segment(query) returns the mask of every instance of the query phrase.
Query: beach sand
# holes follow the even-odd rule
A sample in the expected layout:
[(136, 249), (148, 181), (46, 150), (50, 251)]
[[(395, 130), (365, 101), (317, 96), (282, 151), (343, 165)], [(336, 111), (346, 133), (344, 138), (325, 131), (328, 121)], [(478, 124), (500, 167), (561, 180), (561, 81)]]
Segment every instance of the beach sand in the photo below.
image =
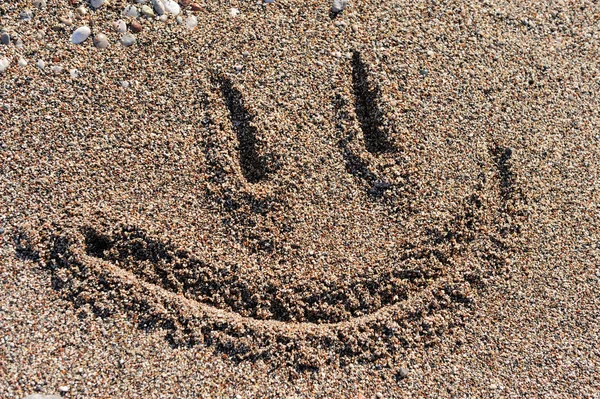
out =
[[(326, 1), (224, 2), (182, 2), (181, 20), (122, 16), (123, 9), (134, 2), (113, 0), (96, 10), (80, 2), (49, 0), (44, 7), (26, 1), (0, 2), (0, 27), (10, 33), (11, 45), (0, 45), (0, 57), (11, 62), (0, 78), (0, 398), (22, 398), (31, 394), (57, 394), (69, 398), (231, 398), (580, 397), (599, 398), (600, 156), (598, 6), (592, 2), (566, 3), (487, 1), (354, 1), (336, 15)], [(124, 47), (113, 23), (138, 21), (135, 45)], [(92, 36), (78, 46), (69, 42), (73, 30), (89, 25)], [(105, 33), (110, 47), (95, 48), (91, 37)], [(198, 20), (195, 29), (188, 29), (191, 14)]]

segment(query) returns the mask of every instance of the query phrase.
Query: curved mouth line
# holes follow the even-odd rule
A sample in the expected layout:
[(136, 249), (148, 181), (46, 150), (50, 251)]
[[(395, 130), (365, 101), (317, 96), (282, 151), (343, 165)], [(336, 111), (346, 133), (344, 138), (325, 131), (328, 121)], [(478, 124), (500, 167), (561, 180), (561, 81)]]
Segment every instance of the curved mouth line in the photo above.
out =
[(84, 250), (87, 255), (106, 261), (134, 275), (144, 281), (203, 304), (258, 320), (274, 320), (291, 323), (334, 324), (374, 313), (383, 308), (405, 300), (413, 293), (423, 290), (444, 273), (443, 269), (449, 256), (435, 249), (418, 250), (410, 246), (397, 260), (395, 266), (385, 265), (385, 271), (374, 268), (372, 273), (352, 276), (342, 276), (334, 281), (324, 280), (316, 283), (305, 280), (295, 281), (285, 287), (281, 280), (267, 281), (260, 279), (245, 279), (238, 265), (225, 265), (218, 267), (207, 263), (182, 250), (177, 250), (148, 236), (143, 232), (133, 228), (123, 227), (110, 235), (101, 233), (91, 228), (84, 229)]

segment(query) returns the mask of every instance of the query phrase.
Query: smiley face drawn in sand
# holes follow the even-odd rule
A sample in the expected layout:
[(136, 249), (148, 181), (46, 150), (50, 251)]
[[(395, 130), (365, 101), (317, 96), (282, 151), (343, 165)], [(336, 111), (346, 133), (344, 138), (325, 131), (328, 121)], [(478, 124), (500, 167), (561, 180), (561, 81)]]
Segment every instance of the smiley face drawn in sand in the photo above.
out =
[[(107, 295), (138, 317), (142, 326), (156, 325), (165, 328), (172, 344), (192, 344), (202, 342), (242, 358), (307, 353), (324, 345), (339, 356), (383, 356), (413, 342), (414, 335), (428, 336), (432, 342), (450, 323), (443, 316), (471, 302), (471, 289), (485, 279), (485, 274), (503, 267), (507, 250), (501, 236), (518, 233), (518, 227), (508, 216), (522, 199), (511, 168), (512, 149), (502, 145), (489, 144), (488, 160), (449, 220), (428, 224), (422, 223), (420, 172), (414, 170), (405, 154), (404, 140), (386, 114), (390, 106), (381, 98), (380, 89), (360, 51), (354, 51), (339, 79), (346, 84), (331, 93), (331, 108), (323, 111), (321, 121), (333, 135), (323, 138), (310, 158), (310, 149), (297, 159), (292, 152), (276, 151), (281, 145), (263, 137), (245, 100), (253, 95), (229, 75), (216, 73), (206, 81), (199, 96), (211, 117), (201, 122), (208, 133), (198, 145), (202, 148), (208, 179), (198, 206), (210, 207), (214, 225), (219, 227), (233, 256), (207, 258), (159, 239), (140, 226), (130, 226), (121, 221), (96, 221), (81, 227), (77, 235), (56, 234), (50, 241), (47, 264), (55, 273), (55, 285), (78, 304), (93, 304), (101, 316), (111, 314), (110, 306), (103, 306)], [(418, 334), (409, 333), (418, 324)]]

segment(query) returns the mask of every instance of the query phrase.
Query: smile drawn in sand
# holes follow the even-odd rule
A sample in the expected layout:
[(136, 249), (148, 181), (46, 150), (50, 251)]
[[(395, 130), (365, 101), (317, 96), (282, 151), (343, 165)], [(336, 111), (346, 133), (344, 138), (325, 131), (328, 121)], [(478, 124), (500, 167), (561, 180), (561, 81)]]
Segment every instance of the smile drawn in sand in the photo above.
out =
[[(70, 270), (71, 277), (55, 279), (57, 288), (73, 287), (68, 278), (83, 280), (99, 277), (97, 285), (104, 290), (115, 290), (119, 279), (108, 276), (113, 271), (165, 291), (168, 295), (183, 296), (187, 304), (195, 303), (214, 317), (247, 320), (249, 328), (256, 328), (257, 323), (271, 321), (289, 327), (311, 325), (336, 328), (362, 320), (368, 322), (381, 313), (388, 319), (390, 310), (410, 298), (432, 290), (433, 296), (450, 302), (469, 303), (469, 296), (447, 282), (437, 283), (470, 252), (468, 247), (487, 240), (499, 252), (510, 251), (501, 242), (485, 233), (489, 226), (482, 227), (481, 214), (485, 212), (505, 213), (522, 199), (511, 168), (512, 149), (495, 145), (489, 151), (495, 166), (502, 209), (487, 210), (481, 194), (491, 182), (483, 180), (476, 191), (466, 198), (451, 225), (444, 230), (431, 231), (412, 242), (400, 242), (388, 263), (366, 267), (364, 272), (352, 273), (329, 280), (325, 278), (316, 285), (308, 280), (287, 281), (262, 279), (258, 281), (246, 279), (240, 272), (242, 265), (214, 265), (190, 253), (154, 239), (141, 229), (129, 226), (112, 227), (102, 231), (86, 226), (76, 240), (57, 235), (50, 245), (48, 264), (53, 271)], [(403, 195), (411, 195), (411, 174), (390, 178), (373, 169), (355, 148), (362, 146), (372, 156), (400, 159), (401, 145), (394, 140), (383, 125), (384, 118), (378, 86), (369, 77), (369, 71), (359, 52), (354, 51), (352, 59), (352, 82), (354, 98), (354, 111), (349, 107), (346, 99), (339, 95), (334, 98), (336, 128), (340, 135), (337, 145), (338, 152), (354, 182), (364, 193), (363, 199), (386, 207), (392, 212), (411, 212), (403, 208)], [(228, 78), (218, 77), (214, 80), (219, 89), (228, 112), (237, 143), (239, 175), (249, 186), (259, 186), (278, 170), (277, 156), (269, 152), (252, 122), (252, 115), (244, 105), (243, 95)], [(290, 199), (279, 196), (261, 197), (246, 193), (231, 192), (214, 196), (232, 221), (240, 220), (249, 209), (259, 220), (266, 220), (271, 212), (284, 212)], [(239, 229), (239, 235), (244, 242), (251, 242), (254, 252), (268, 257), (277, 252), (279, 243), (261, 239), (255, 222)], [(192, 322), (179, 316), (170, 321), (161, 320), (161, 326), (194, 336)], [(490, 268), (501, 268), (505, 260), (495, 252), (483, 252), (478, 261), (489, 263)], [(235, 336), (230, 327), (216, 327), (202, 327), (199, 334), (206, 343), (210, 328), (227, 330), (227, 334)], [(475, 284), (480, 283), (481, 276), (465, 273), (462, 278)], [(77, 302), (86, 303), (83, 295), (75, 289), (70, 295)], [(498, 232), (499, 236), (518, 232), (518, 227), (512, 226)], [(355, 117), (362, 134), (346, 127)], [(276, 223), (275, 227), (284, 233), (289, 226)], [(269, 340), (268, 334), (257, 339), (261, 341)], [(217, 160), (214, 174), (220, 173)], [(396, 189), (401, 186), (403, 190), (401, 195)]]

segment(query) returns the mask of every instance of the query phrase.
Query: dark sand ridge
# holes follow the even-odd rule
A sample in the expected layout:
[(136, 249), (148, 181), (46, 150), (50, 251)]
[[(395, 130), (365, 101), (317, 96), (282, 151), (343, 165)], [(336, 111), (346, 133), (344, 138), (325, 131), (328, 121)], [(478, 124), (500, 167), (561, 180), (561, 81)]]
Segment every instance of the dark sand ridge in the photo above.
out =
[[(490, 290), (489, 282), (521, 273), (527, 251), (536, 251), (542, 202), (530, 161), (549, 156), (552, 128), (560, 132), (559, 117), (551, 126), (545, 116), (555, 112), (572, 129), (573, 117), (557, 89), (572, 77), (564, 59), (553, 59), (535, 46), (529, 47), (531, 62), (523, 59), (530, 29), (522, 32), (498, 23), (496, 14), (480, 11), (478, 40), (509, 35), (497, 50), (474, 41), (466, 54), (461, 52), (472, 34), (435, 23), (428, 33), (413, 33), (406, 15), (383, 28), (384, 13), (370, 22), (386, 31), (382, 37), (363, 20), (357, 34), (322, 17), (306, 19), (315, 35), (297, 23), (283, 26), (303, 32), (252, 40), (250, 62), (240, 57), (252, 27), (239, 22), (239, 30), (228, 29), (220, 18), (204, 15), (212, 28), (201, 33), (202, 40), (162, 32), (164, 43), (145, 43), (132, 50), (115, 49), (99, 55), (93, 48), (75, 49), (96, 71), (74, 83), (64, 76), (38, 76), (34, 69), (16, 73), (8, 84), (15, 97), (7, 102), (13, 111), (5, 141), (11, 160), (5, 165), (7, 242), (22, 232), (40, 254), (45, 273), (54, 275), (55, 288), (78, 307), (108, 320), (124, 310), (142, 327), (152, 327), (172, 345), (215, 348), (238, 359), (260, 359), (301, 369), (332, 369), (357, 359), (388, 365), (391, 374), (415, 348), (464, 342), (463, 326), (479, 297)], [(360, 51), (368, 70), (366, 80), (380, 89), (375, 110), (391, 145), (371, 145), (365, 135), (369, 130), (353, 78), (353, 50)], [(276, 32), (290, 12), (311, 11), (310, 7), (286, 9), (282, 3), (255, 31)], [(436, 29), (446, 36), (433, 56), (418, 51), (420, 41), (439, 37)], [(58, 235), (73, 244), (51, 252)], [(231, 41), (218, 45), (219, 29), (226, 29)], [(126, 90), (117, 86), (120, 79), (140, 81)], [(387, 42), (385, 52), (372, 52), (373, 42)], [(244, 72), (236, 75), (230, 66), (243, 61)], [(564, 146), (587, 142), (585, 132)], [(36, 115), (25, 109), (41, 105), (46, 109)], [(202, 275), (187, 275), (192, 266), (204, 270)], [(328, 46), (343, 57), (318, 52)], [(558, 63), (562, 82), (551, 73)], [(345, 31), (353, 40), (340, 39), (339, 31)], [(251, 154), (239, 156), (239, 143)], [(170, 50), (163, 53), (152, 50), (161, 45)], [(358, 5), (359, 15), (373, 15)], [(142, 260), (150, 254), (157, 258), (154, 262)], [(398, 39), (415, 34), (419, 40)], [(42, 102), (31, 102), (38, 92)], [(403, 12), (421, 12), (407, 6)]]

